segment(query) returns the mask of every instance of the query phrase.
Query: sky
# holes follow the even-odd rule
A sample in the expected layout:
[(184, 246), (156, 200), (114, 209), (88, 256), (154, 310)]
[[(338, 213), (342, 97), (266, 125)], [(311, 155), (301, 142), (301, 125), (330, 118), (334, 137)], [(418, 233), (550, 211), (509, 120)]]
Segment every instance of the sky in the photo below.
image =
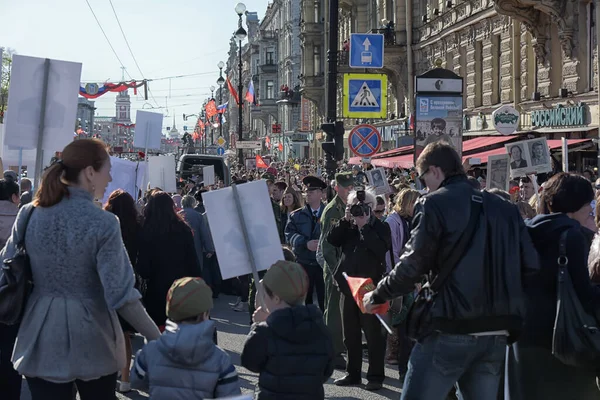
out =
[[(136, 80), (161, 78), (192, 74), (202, 74), (190, 77), (157, 80), (148, 84), (153, 95), (148, 101), (153, 107), (164, 107), (150, 111), (164, 113), (163, 127), (172, 127), (174, 115), (179, 131), (185, 125), (194, 126), (195, 118), (184, 123), (182, 115), (198, 113), (204, 100), (210, 96), (210, 86), (215, 86), (219, 76), (218, 63), (227, 61), (230, 39), (237, 27), (238, 17), (234, 9), (239, 0), (112, 0), (112, 4), (140, 69), (136, 65), (123, 36), (109, 0), (0, 0), (0, 47), (14, 49), (17, 54), (83, 63), (81, 82), (119, 82), (122, 75), (121, 65), (95, 19), (88, 2), (99, 21), (115, 51), (130, 75)], [(96, 100), (96, 116), (114, 116), (115, 93), (108, 93)], [(245, 0), (248, 11), (257, 11), (260, 19), (264, 16), (269, 0)], [(143, 90), (135, 97), (130, 89), (132, 104), (132, 119), (135, 119), (135, 112), (147, 102), (142, 98)]]

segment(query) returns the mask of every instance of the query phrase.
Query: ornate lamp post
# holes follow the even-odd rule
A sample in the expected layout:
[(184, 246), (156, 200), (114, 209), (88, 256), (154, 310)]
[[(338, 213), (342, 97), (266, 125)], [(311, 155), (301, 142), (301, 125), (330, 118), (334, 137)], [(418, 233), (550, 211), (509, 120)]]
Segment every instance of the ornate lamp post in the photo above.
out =
[[(239, 18), (237, 31), (235, 32), (235, 36), (238, 40), (238, 143), (243, 142), (243, 121), (242, 108), (243, 104), (242, 95), (243, 88), (242, 77), (242, 70), (243, 66), (242, 59), (242, 41), (247, 37), (247, 33), (242, 24), (242, 16), (246, 11), (246, 6), (242, 3), (238, 3), (235, 8), (235, 12), (237, 13)], [(244, 165), (243, 149), (239, 149), (238, 155), (240, 166)]]
[[(223, 88), (225, 81), (225, 80), (222, 75), (222, 71), (225, 65), (224, 62), (220, 61), (217, 66), (218, 66), (219, 70), (219, 77), (217, 81), (217, 83), (220, 89), (219, 90), (219, 105), (223, 105)], [(219, 115), (219, 133), (220, 137), (223, 137), (223, 117), (222, 119), (223, 114), (219, 112), (218, 117)]]

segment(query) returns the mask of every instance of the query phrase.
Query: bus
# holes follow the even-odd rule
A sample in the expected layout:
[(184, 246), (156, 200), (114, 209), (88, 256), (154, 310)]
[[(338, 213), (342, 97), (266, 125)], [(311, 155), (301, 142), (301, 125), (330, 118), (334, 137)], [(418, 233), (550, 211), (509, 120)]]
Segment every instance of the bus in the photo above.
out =
[(189, 182), (199, 184), (204, 181), (202, 169), (207, 166), (214, 166), (215, 180), (219, 180), (223, 181), (225, 186), (229, 186), (231, 181), (229, 169), (225, 162), (225, 157), (216, 155), (196, 154), (182, 154), (177, 163), (177, 175), (181, 182), (187, 183)]

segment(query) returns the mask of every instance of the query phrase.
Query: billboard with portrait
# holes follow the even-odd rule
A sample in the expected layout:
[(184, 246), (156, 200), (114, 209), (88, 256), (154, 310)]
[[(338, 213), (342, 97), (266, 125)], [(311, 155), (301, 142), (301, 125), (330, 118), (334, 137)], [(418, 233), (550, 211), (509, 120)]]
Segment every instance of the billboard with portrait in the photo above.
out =
[(552, 171), (552, 161), (547, 143), (546, 138), (536, 138), (532, 139), (516, 142), (505, 145), (506, 150), (509, 157), (510, 177), (513, 178), (534, 174), (546, 173)]
[(422, 151), (428, 144), (443, 140), (453, 146), (461, 156), (462, 152), (462, 129), (463, 107), (463, 100), (462, 96), (450, 95), (445, 96), (420, 94), (416, 96), (416, 108), (415, 115), (416, 122), (414, 130), (415, 134), (415, 159), (419, 156)]

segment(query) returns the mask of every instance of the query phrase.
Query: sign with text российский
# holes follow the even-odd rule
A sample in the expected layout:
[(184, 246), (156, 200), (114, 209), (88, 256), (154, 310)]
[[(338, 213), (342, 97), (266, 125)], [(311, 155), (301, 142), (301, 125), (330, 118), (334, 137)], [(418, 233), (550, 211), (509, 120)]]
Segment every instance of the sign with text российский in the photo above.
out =
[(583, 126), (587, 125), (587, 108), (585, 104), (581, 103), (579, 105), (566, 107), (561, 105), (551, 109), (536, 110), (531, 112), (531, 127), (551, 127), (553, 128), (579, 126)]

